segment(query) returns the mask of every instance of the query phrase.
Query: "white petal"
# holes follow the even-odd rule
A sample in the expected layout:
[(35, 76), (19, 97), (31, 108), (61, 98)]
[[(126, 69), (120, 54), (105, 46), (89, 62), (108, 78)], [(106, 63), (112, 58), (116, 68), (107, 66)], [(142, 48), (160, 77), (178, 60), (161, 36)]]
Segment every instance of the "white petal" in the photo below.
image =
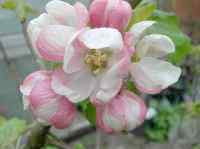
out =
[(81, 41), (90, 49), (102, 49), (109, 48), (110, 50), (117, 51), (121, 50), (121, 49), (123, 46), (123, 40), (121, 34), (118, 30), (110, 28), (95, 28), (97, 29), (92, 29), (84, 32), (80, 38)]
[(132, 64), (131, 69), (131, 73), (136, 85), (140, 91), (147, 93), (153, 94), (158, 93), (162, 90), (173, 84), (178, 81), (179, 78), (181, 74), (181, 69), (178, 67), (174, 66), (171, 64), (167, 62), (149, 57), (145, 57), (138, 63)]
[[(50, 16), (48, 14), (44, 13), (42, 14), (38, 17), (30, 21), (29, 25), (28, 26), (27, 31), (31, 40), (32, 44), (34, 48), (35, 50), (36, 48), (36, 41), (40, 32), (42, 28), (46, 26), (56, 24), (60, 24)], [(37, 50), (36, 53), (38, 54), (40, 53), (37, 53)]]
[(102, 102), (105, 103), (109, 102), (112, 98), (118, 94), (122, 86), (122, 79), (117, 79), (114, 83), (116, 84), (113, 84), (113, 82), (111, 82), (114, 86), (111, 88), (104, 89), (100, 88), (97, 92), (96, 94), (96, 98), (98, 101), (99, 99), (102, 104)]
[(30, 104), (29, 100), (27, 96), (23, 95), (22, 99), (23, 105), (24, 110), (30, 109), (29, 108)]
[(119, 132), (123, 130), (124, 128), (124, 123), (125, 123), (122, 119), (114, 117), (113, 114), (110, 113), (108, 107), (104, 112), (103, 117), (102, 119), (105, 124), (109, 127), (113, 129), (114, 131)]
[(170, 53), (173, 53), (175, 50), (175, 46), (172, 40), (167, 36), (159, 34), (152, 34), (150, 35), (144, 36), (144, 37), (141, 41), (140, 40), (136, 46), (136, 51), (137, 55), (141, 58), (145, 56), (148, 57), (162, 57)]
[(49, 121), (49, 120), (58, 109), (59, 105), (59, 101), (58, 103), (57, 99), (52, 99), (52, 100), (47, 103), (49, 104), (44, 104), (35, 109), (33, 110), (35, 111), (33, 111), (35, 115), (39, 118), (44, 121)]
[(73, 73), (70, 75), (63, 72), (65, 71), (60, 70), (56, 72), (55, 72), (52, 78), (52, 87), (54, 91), (58, 94), (66, 96), (71, 102), (76, 103), (84, 100), (90, 96), (96, 84), (95, 79), (92, 75), (85, 70), (79, 72)]
[(138, 23), (137, 23), (132, 26), (130, 30), (130, 31), (133, 35), (133, 39), (132, 46), (135, 46), (139, 40), (140, 40), (144, 33), (144, 31), (155, 23), (155, 21), (143, 21)]
[(96, 95), (96, 97), (99, 101), (100, 100), (105, 103), (107, 102), (119, 93), (120, 88), (121, 89), (123, 77), (124, 79), (128, 74), (128, 67), (130, 63), (128, 62), (130, 62), (128, 58), (129, 57), (125, 57), (120, 60), (107, 71), (103, 76), (100, 81), (100, 87)]
[(46, 6), (46, 9), (47, 13), (54, 17), (56, 20), (65, 25), (67, 25), (71, 26), (76, 27), (77, 23), (78, 19), (77, 21), (77, 16), (75, 8), (71, 5), (63, 1), (59, 0), (54, 0), (50, 1)]
[(80, 48), (75, 48), (73, 44), (78, 37), (79, 35), (82, 31), (78, 31), (78, 32), (74, 34), (74, 35), (68, 43), (65, 50), (64, 61), (64, 63), (63, 68), (66, 73), (73, 73), (81, 70), (84, 66), (84, 56), (86, 52), (86, 50), (82, 48), (78, 47)]
[(147, 112), (146, 117), (146, 118), (144, 119), (149, 120), (156, 116), (157, 114), (157, 112), (155, 108), (150, 107)]

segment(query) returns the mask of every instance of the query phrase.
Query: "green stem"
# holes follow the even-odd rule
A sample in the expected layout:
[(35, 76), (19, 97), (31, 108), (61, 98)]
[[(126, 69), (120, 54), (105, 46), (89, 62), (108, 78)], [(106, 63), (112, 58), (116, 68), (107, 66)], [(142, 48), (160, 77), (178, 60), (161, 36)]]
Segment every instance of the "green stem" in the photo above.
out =
[(39, 149), (45, 145), (46, 143), (46, 139), (50, 129), (50, 126), (44, 126), (39, 123), (35, 123), (21, 138), (19, 143), (19, 147), (17, 148), (22, 149)]

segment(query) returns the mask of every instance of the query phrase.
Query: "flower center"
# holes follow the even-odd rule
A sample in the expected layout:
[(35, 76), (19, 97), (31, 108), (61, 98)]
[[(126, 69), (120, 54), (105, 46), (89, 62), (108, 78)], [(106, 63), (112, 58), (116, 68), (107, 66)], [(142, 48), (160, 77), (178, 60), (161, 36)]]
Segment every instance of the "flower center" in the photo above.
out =
[(87, 64), (89, 67), (91, 71), (94, 75), (96, 75), (100, 73), (106, 68), (108, 60), (109, 57), (107, 53), (102, 51), (98, 51), (94, 49), (93, 49), (85, 56), (84, 60), (85, 64)]
[(132, 54), (131, 61), (134, 62), (139, 62), (140, 60), (140, 59), (135, 53), (133, 56)]

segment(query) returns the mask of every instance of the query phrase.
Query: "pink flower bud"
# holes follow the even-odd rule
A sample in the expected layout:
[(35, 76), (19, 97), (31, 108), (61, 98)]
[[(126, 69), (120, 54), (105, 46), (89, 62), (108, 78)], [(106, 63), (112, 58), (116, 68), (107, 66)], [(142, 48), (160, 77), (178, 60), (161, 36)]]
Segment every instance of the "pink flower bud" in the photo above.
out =
[(97, 114), (96, 118), (98, 118), (96, 122), (98, 127), (105, 131), (105, 132), (110, 133), (125, 131), (129, 131), (135, 129), (135, 128), (143, 123), (146, 115), (146, 107), (142, 99), (141, 99), (136, 95), (133, 93), (129, 91), (122, 91), (121, 93), (114, 98), (109, 103), (104, 106), (97, 106), (96, 110)]
[(69, 126), (69, 125), (72, 121), (75, 115), (75, 108), (71, 102), (69, 102), (67, 98), (59, 95), (54, 92), (51, 87), (51, 78), (52, 72), (50, 71), (38, 71), (31, 74), (25, 79), (23, 83), (20, 87), (20, 89), (24, 96), (24, 103), (27, 103), (28, 108), (32, 111), (36, 118), (46, 123), (50, 124), (59, 129), (65, 128)]
[(123, 0), (94, 0), (91, 5), (89, 10), (90, 18), (92, 26), (97, 27), (111, 27), (116, 28), (121, 31), (123, 31), (127, 26), (130, 19), (132, 15), (132, 9), (129, 3)]

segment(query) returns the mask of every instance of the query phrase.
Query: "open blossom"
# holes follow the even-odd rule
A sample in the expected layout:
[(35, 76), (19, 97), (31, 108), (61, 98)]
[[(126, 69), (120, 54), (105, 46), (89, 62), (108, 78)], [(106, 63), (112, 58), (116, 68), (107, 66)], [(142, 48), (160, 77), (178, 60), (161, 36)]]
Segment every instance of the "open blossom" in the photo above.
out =
[(133, 40), (129, 40), (130, 47), (131, 46), (135, 48), (135, 52), (132, 57), (133, 61), (133, 62), (130, 66), (130, 72), (135, 83), (137, 88), (142, 92), (151, 94), (155, 94), (158, 93), (164, 89), (177, 82), (181, 74), (181, 70), (180, 68), (173, 65), (172, 64), (160, 59), (162, 58), (168, 54), (171, 53), (175, 52), (175, 46), (171, 39), (167, 36), (160, 34), (156, 34), (144, 35), (145, 30), (157, 22), (151, 21), (144, 21), (136, 24), (131, 28), (129, 32), (132, 36)]
[(146, 116), (147, 110), (145, 105), (142, 99), (141, 100), (138, 96), (131, 92), (126, 90), (123, 90), (120, 94), (113, 98), (109, 103), (104, 106), (97, 106), (96, 109), (97, 116), (96, 117), (96, 121), (97, 127), (101, 128), (103, 130), (108, 133), (111, 133), (125, 131), (129, 131), (134, 129), (143, 123)]
[(124, 0), (94, 0), (91, 4), (88, 11), (85, 6), (78, 2), (73, 5), (71, 5), (60, 0), (52, 0), (46, 6), (46, 12), (30, 22), (28, 28), (28, 32), (33, 46), (39, 57), (45, 60), (55, 62), (61, 62), (63, 66), (50, 71), (36, 71), (28, 76), (20, 87), (23, 96), (25, 108), (29, 108), (39, 120), (52, 125), (57, 128), (67, 128), (72, 121), (75, 115), (75, 106), (71, 103), (77, 103), (90, 98), (90, 100), (96, 107), (96, 119), (97, 126), (106, 132), (111, 133), (131, 130), (142, 124), (145, 118), (149, 119), (155, 115), (156, 111), (150, 109), (148, 113), (143, 100), (132, 92), (125, 90), (123, 86), (127, 79), (132, 79), (138, 89), (142, 92), (152, 94), (158, 93), (174, 83), (179, 79), (181, 72), (180, 68), (172, 65), (168, 62), (161, 60), (164, 56), (175, 51), (175, 46), (170, 38), (164, 35), (156, 34), (145, 35), (145, 30), (157, 22), (151, 21), (146, 21), (140, 22), (132, 26), (128, 32), (125, 32), (132, 14), (131, 6)]
[(20, 90), (23, 94), (25, 108), (29, 108), (33, 113), (36, 117), (38, 119), (43, 122), (50, 124), (59, 129), (68, 127), (69, 125), (72, 121), (75, 115), (75, 107), (70, 103), (66, 97), (62, 96), (59, 95), (54, 92), (51, 87), (51, 78), (52, 72), (50, 71), (36, 71), (28, 76), (20, 87)]
[(68, 49), (65, 56), (64, 61), (64, 72), (62, 69), (55, 72), (53, 76), (52, 86), (55, 91), (56, 92), (69, 98), (70, 101), (75, 102), (79, 102), (93, 96), (97, 98), (102, 102), (107, 102), (118, 93), (121, 88), (123, 79), (126, 76), (129, 64), (129, 56), (124, 52), (123, 47), (123, 41), (120, 32), (115, 29), (109, 28), (99, 28), (95, 29), (90, 29), (82, 32), (73, 38), (72, 42), (69, 42)]
[(62, 62), (63, 60), (66, 45), (69, 40), (77, 30), (78, 30), (85, 27), (88, 23), (89, 19), (89, 15), (87, 9), (84, 5), (79, 2), (75, 3), (73, 6), (65, 2), (58, 0), (54, 0), (49, 2), (46, 6), (46, 13), (41, 14), (38, 18), (32, 20), (29, 24), (28, 28), (28, 32), (34, 48), (35, 49), (37, 54), (42, 58), (49, 61), (53, 61)]
[(129, 3), (123, 0), (95, 0), (91, 3), (89, 11), (90, 16), (90, 20), (93, 27), (110, 27), (118, 29), (119, 31), (123, 31), (127, 26), (130, 19), (132, 15), (132, 9)]

